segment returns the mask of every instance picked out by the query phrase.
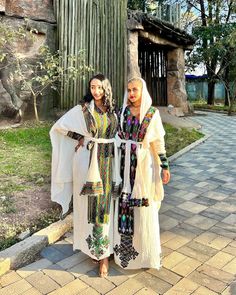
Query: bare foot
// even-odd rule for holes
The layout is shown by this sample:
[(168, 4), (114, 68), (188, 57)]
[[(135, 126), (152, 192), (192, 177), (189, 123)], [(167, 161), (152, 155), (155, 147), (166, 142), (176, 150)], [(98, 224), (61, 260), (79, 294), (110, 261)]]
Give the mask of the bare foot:
[(108, 258), (105, 258), (101, 260), (100, 259), (99, 275), (102, 278), (106, 278), (108, 275), (109, 263)]

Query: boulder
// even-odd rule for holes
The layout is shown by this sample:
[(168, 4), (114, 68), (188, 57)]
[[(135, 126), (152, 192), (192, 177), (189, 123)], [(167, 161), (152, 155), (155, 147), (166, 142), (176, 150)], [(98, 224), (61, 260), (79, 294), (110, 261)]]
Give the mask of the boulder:
[(45, 21), (51, 23), (56, 23), (54, 13), (52, 0), (39, 0), (35, 1), (31, 0), (8, 0), (6, 1), (5, 10), (5, 14), (9, 16), (15, 16), (25, 18), (29, 18), (31, 19)]
[(4, 12), (5, 10), (5, 2), (7, 1), (3, 0), (0, 0), (0, 12)]
[[(36, 29), (39, 33), (34, 34), (34, 38), (27, 38), (19, 40), (16, 42), (11, 42), (8, 49), (8, 55), (2, 63), (0, 61), (0, 113), (12, 118), (18, 114), (20, 110), (21, 110), (24, 117), (24, 112), (28, 112), (26, 117), (31, 118), (34, 116), (32, 105), (32, 100), (30, 91), (22, 90), (22, 82), (19, 76), (15, 72), (16, 68), (15, 57), (22, 63), (27, 66), (28, 65), (37, 62), (39, 59), (39, 50), (42, 45), (47, 45), (54, 52), (56, 48), (56, 25), (38, 21), (30, 20), (28, 23), (29, 28)], [(53, 96), (48, 94), (40, 98), (39, 114), (43, 109), (43, 117), (45, 118), (48, 116), (45, 112), (49, 113), (53, 106)], [(14, 30), (21, 26), (24, 26), (25, 22), (23, 19), (19, 19), (12, 17), (2, 16), (2, 22), (10, 29)], [(29, 71), (26, 75), (32, 75)], [(1, 37), (1, 31), (0, 33), (0, 39)]]
[(10, 117), (15, 117), (18, 111), (17, 107), (13, 104), (11, 96), (4, 87), (1, 78), (0, 81), (0, 114)]

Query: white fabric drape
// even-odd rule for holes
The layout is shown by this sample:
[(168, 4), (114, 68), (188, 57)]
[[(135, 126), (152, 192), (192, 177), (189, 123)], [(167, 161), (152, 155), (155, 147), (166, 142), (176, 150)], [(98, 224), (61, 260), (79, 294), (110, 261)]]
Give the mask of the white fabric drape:
[[(98, 182), (102, 180), (99, 172), (98, 163), (97, 147), (99, 143), (114, 143), (114, 148), (115, 156), (113, 164), (113, 180), (116, 186), (119, 186), (121, 180), (119, 172), (119, 166), (117, 146), (115, 139), (95, 138), (88, 132), (81, 105), (77, 105), (63, 116), (55, 123), (50, 131), (50, 136), (52, 144), (52, 162), (51, 185), (51, 199), (62, 206), (63, 214), (68, 211), (73, 191), (73, 159), (75, 155), (75, 148), (78, 142), (67, 136), (68, 131), (76, 132), (84, 136), (84, 147), (80, 147), (76, 153), (79, 158), (79, 165), (84, 168), (78, 176), (79, 180), (79, 192), (81, 192), (83, 185), (87, 182)], [(90, 151), (87, 148), (87, 143), (90, 141), (94, 142), (94, 147), (92, 152), (91, 163), (89, 164)], [(92, 112), (94, 104), (92, 100), (90, 106), (91, 112)]]
[[(87, 182), (99, 182), (101, 178), (98, 165), (98, 159), (97, 148), (99, 143), (109, 143), (114, 145), (114, 154), (112, 171), (114, 184), (117, 186), (120, 184), (121, 180), (119, 173), (119, 166), (118, 153), (115, 139), (95, 138), (88, 131), (81, 105), (77, 105), (58, 120), (51, 129), (50, 134), (52, 145), (52, 167), (51, 196), (52, 200), (58, 203), (62, 206), (63, 214), (68, 211), (72, 195), (73, 195), (73, 250), (79, 249), (84, 253), (94, 259), (98, 259), (91, 251), (88, 245), (88, 238), (94, 239), (93, 232), (94, 228), (94, 224), (88, 222), (88, 195), (81, 195), (81, 191)], [(101, 259), (108, 257), (113, 253), (113, 228), (114, 201), (111, 200), (109, 216), (109, 222), (100, 225), (102, 228), (102, 238), (108, 238), (110, 244), (104, 250), (103, 254), (99, 257)], [(84, 146), (81, 146), (75, 153), (75, 148), (78, 143), (77, 141), (67, 136), (68, 131), (76, 132), (84, 136)], [(93, 115), (94, 105), (93, 100), (88, 107), (89, 112)], [(87, 149), (87, 145), (91, 141), (94, 143), (92, 151)]]
[[(142, 142), (132, 142), (121, 139), (117, 136), (118, 145), (125, 143), (126, 147), (123, 189), (125, 192), (131, 188), (127, 183), (130, 179), (130, 149), (131, 143), (137, 146), (136, 152), (137, 158), (136, 175), (131, 197), (140, 199), (144, 197), (149, 199), (149, 207), (134, 207), (134, 233), (132, 239), (132, 244), (128, 246), (123, 243), (118, 228), (119, 201), (116, 202), (114, 225), (114, 245), (119, 249), (119, 253), (114, 253), (115, 262), (122, 267), (124, 261), (129, 261), (125, 269), (154, 268), (159, 269), (161, 265), (160, 259), (161, 251), (160, 239), (159, 218), (158, 211), (160, 207), (160, 203), (164, 196), (164, 192), (161, 177), (161, 171), (160, 162), (158, 156), (153, 154), (153, 150), (163, 154), (166, 152), (164, 138), (165, 132), (162, 123), (160, 115), (158, 110), (156, 110), (147, 129), (146, 134)], [(145, 81), (138, 77), (142, 82), (142, 98), (140, 110), (140, 125), (152, 104), (152, 100), (148, 92)], [(124, 112), (127, 106), (128, 98), (128, 94), (126, 90), (121, 114), (120, 123), (122, 129), (124, 121)], [(136, 250), (138, 254), (134, 259), (129, 257), (132, 253), (130, 249)], [(155, 145), (155, 149), (151, 148)]]
[[(164, 196), (162, 181), (160, 175), (161, 171), (159, 163), (157, 163), (154, 156), (150, 150), (150, 143), (154, 143), (160, 153), (166, 153), (164, 139), (165, 132), (158, 109), (156, 110), (150, 123), (145, 136), (143, 142), (132, 142), (129, 140), (120, 139), (119, 136), (116, 137), (118, 146), (122, 143), (126, 144), (125, 164), (123, 188), (123, 192), (131, 193), (129, 184), (130, 174), (130, 150), (131, 144), (136, 144), (137, 148), (136, 152), (137, 158), (137, 164), (135, 181), (132, 193), (133, 198), (139, 199), (145, 196), (156, 201), (161, 201)], [(141, 78), (134, 78), (142, 81), (142, 97), (140, 109), (140, 125), (143, 120), (147, 112), (150, 108), (152, 104), (152, 99), (147, 89), (146, 82)], [(124, 97), (123, 105), (121, 114), (120, 123), (122, 130), (124, 119), (123, 115), (128, 103), (128, 93), (126, 90)]]

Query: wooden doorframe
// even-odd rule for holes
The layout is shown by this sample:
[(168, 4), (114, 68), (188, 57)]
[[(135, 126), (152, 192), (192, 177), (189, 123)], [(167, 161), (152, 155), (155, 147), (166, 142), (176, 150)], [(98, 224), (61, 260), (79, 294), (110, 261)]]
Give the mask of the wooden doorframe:
[(139, 60), (139, 66), (142, 78), (146, 81), (148, 90), (153, 100), (153, 104), (157, 106), (167, 106), (168, 102), (167, 91), (167, 54), (168, 50), (166, 47), (155, 44), (150, 42), (150, 41), (143, 38), (139, 38), (138, 46)]

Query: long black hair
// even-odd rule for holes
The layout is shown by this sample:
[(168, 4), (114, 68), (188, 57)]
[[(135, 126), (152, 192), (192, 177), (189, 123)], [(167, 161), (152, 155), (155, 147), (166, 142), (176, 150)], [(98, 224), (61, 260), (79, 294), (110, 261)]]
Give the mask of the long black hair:
[(88, 90), (86, 94), (83, 99), (86, 102), (90, 103), (93, 99), (93, 97), (90, 89), (91, 83), (91, 82), (93, 79), (97, 79), (101, 81), (102, 82), (102, 86), (104, 90), (103, 104), (107, 107), (107, 111), (110, 112), (114, 112), (114, 103), (112, 95), (112, 90), (111, 85), (109, 81), (103, 74), (99, 73), (91, 78), (89, 81), (88, 86)]

